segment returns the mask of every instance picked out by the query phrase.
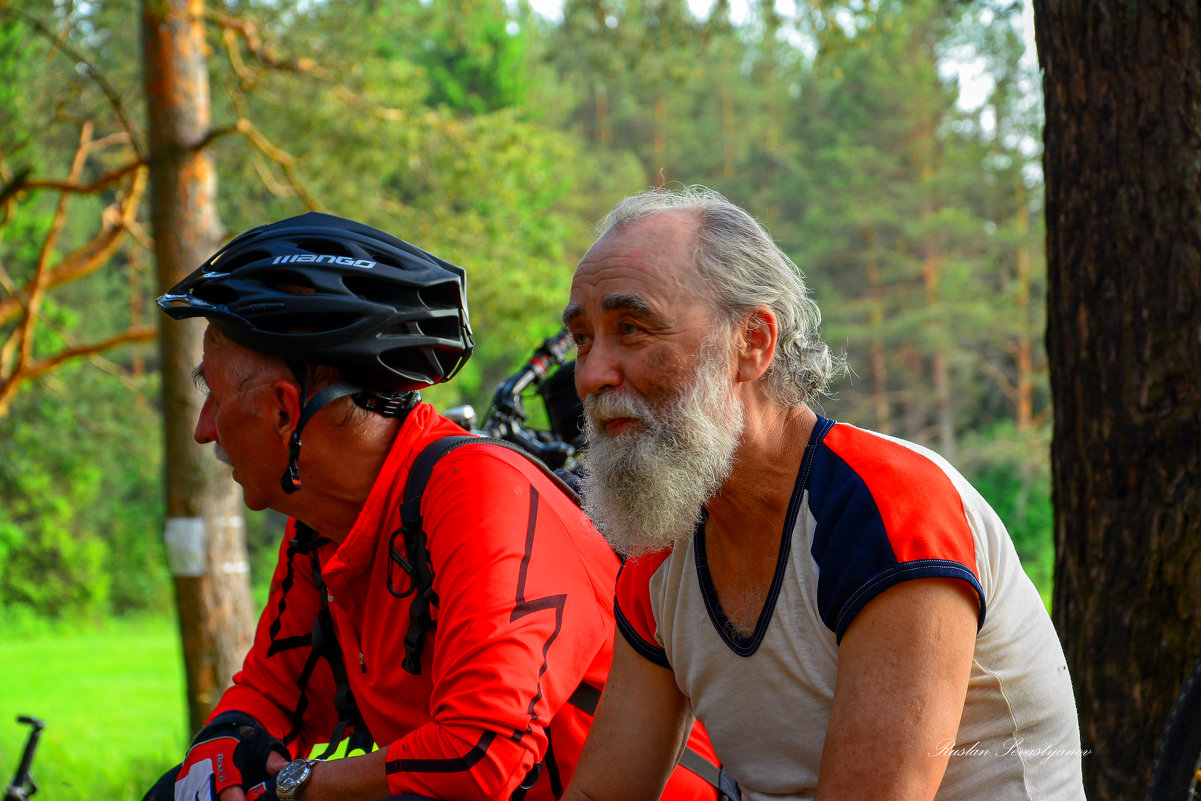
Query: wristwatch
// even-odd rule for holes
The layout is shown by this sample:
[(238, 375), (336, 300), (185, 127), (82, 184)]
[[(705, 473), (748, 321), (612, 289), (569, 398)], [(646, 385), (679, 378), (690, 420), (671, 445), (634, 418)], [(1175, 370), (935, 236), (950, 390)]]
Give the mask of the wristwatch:
[(288, 763), (275, 775), (276, 792), (280, 801), (296, 801), (298, 792), (311, 779), (312, 767), (318, 760), (298, 759)]

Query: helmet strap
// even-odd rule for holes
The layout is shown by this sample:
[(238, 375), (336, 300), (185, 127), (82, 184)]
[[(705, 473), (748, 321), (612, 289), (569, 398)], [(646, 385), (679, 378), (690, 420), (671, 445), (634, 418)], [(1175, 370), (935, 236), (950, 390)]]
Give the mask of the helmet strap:
[[(289, 444), (289, 463), (281, 479), (281, 487), (286, 494), (291, 494), (302, 488), (298, 464), (301, 447), (301, 432), (309, 420), (326, 404), (343, 397), (360, 393), (363, 389), (353, 382), (342, 380), (326, 386), (310, 399), (304, 402), (301, 408), (299, 421), (291, 436)], [(307, 397), (307, 375), (304, 369), (293, 366), (293, 370), (300, 381), (301, 397)]]

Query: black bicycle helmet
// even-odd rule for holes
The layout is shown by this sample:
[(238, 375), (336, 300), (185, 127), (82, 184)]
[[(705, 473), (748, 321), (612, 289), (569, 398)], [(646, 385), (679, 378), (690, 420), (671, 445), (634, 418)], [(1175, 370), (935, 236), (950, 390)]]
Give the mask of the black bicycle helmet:
[(473, 348), (465, 296), (465, 270), (371, 226), (328, 214), (312, 212), (246, 231), (225, 246), (156, 301), (172, 318), (204, 317), (223, 334), (244, 347), (281, 358), (293, 364), (321, 364), (339, 368), (345, 376), (372, 391), (401, 392), (436, 384), (451, 378), (467, 360)]
[(474, 346), (466, 307), (464, 270), (400, 239), (366, 225), (329, 214), (312, 212), (249, 230), (234, 239), (156, 301), (173, 318), (205, 317), (219, 332), (248, 349), (285, 359), (301, 383), (302, 397), (308, 397), (305, 365), (316, 364), (338, 367), (344, 379), (324, 388), (304, 403), (290, 442), (290, 463), (280, 483), (288, 493), (301, 489), (298, 464), (303, 427), (322, 406), (348, 394), (362, 407), (388, 416), (403, 417), (419, 399), (416, 390), (451, 379), (468, 359)]

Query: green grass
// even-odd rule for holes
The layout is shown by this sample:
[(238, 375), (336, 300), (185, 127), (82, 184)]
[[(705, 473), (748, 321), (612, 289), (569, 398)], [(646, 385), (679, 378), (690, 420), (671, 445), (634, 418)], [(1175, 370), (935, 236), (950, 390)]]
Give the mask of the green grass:
[(76, 625), (0, 622), (0, 790), (8, 786), (19, 762), (30, 727), (16, 723), (18, 714), (39, 718), (46, 723), (31, 771), (40, 788), (35, 801), (75, 801), (79, 799), (139, 799), (154, 780), (181, 759), (187, 745), (181, 653), (174, 620), (164, 615), (155, 618)]

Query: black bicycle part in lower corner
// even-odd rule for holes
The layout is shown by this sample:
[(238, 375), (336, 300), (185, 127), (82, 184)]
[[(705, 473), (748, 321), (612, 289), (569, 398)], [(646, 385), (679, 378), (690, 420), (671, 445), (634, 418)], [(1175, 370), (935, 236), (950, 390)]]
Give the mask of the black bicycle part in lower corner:
[(26, 742), (21, 759), (12, 782), (5, 791), (4, 801), (24, 801), (37, 792), (38, 786), (30, 773), (33, 760), (40, 737), (45, 725), (41, 720), (28, 716), (18, 716), (18, 723), (29, 725), (31, 729)]
[(1149, 801), (1178, 801), (1201, 800), (1201, 663), (1197, 664), (1187, 678), (1174, 704), (1157, 746), (1152, 771), (1152, 778), (1148, 796)]

